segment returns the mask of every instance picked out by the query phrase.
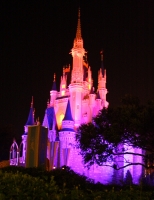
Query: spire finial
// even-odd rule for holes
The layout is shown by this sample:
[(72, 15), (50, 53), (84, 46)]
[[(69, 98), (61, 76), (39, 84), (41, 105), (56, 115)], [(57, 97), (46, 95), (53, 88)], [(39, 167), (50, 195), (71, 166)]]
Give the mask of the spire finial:
[(78, 21), (77, 28), (76, 37), (77, 39), (81, 39), (82, 38), (81, 35), (81, 28), (80, 15), (80, 9), (79, 7), (78, 14)]
[(102, 50), (100, 51), (101, 57), (101, 61), (103, 61), (103, 55), (104, 51)]
[(65, 74), (65, 65), (63, 68), (63, 77)]
[(33, 97), (32, 95), (31, 107), (32, 109), (33, 107)]
[(54, 78), (53, 82), (56, 82), (56, 74), (54, 72)]
[(79, 6), (78, 14), (78, 18), (80, 18), (80, 8)]

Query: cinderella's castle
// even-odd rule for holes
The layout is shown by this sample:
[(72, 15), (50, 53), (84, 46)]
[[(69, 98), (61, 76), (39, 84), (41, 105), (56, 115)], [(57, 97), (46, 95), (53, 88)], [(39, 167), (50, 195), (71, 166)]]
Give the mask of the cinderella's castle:
[[(72, 67), (69, 66), (63, 69), (63, 70), (60, 82), (60, 91), (57, 91), (56, 82), (56, 76), (54, 73), (54, 78), (52, 88), (50, 92), (50, 101), (48, 101), (42, 126), (47, 127), (48, 129), (47, 156), (49, 163), (49, 169), (53, 169), (65, 165), (69, 166), (75, 171), (81, 174), (85, 174), (87, 176), (96, 180), (104, 183), (108, 183), (112, 181), (112, 178), (115, 172), (111, 167), (107, 167), (93, 166), (89, 170), (85, 168), (83, 163), (81, 155), (79, 155), (79, 150), (75, 146), (75, 137), (77, 128), (83, 123), (91, 122), (93, 117), (97, 115), (100, 110), (104, 107), (108, 107), (109, 104), (106, 100), (107, 89), (106, 88), (106, 71), (103, 64), (103, 53), (101, 53), (101, 64), (100, 69), (98, 72), (98, 85), (95, 91), (93, 85), (92, 73), (91, 69), (87, 61), (86, 52), (83, 45), (83, 41), (81, 33), (80, 11), (79, 9), (76, 36), (73, 43), (73, 47), (71, 51), (73, 62)], [(27, 139), (28, 133), (28, 128), (32, 126), (36, 126), (34, 120), (34, 115), (33, 102), (32, 102), (27, 122), (25, 125), (25, 131), (22, 137), (22, 162), (25, 163), (26, 161)], [(141, 171), (140, 166), (137, 170), (137, 166), (128, 168), (135, 177), (139, 177)], [(120, 172), (120, 176), (124, 176), (125, 172), (124, 170)]]

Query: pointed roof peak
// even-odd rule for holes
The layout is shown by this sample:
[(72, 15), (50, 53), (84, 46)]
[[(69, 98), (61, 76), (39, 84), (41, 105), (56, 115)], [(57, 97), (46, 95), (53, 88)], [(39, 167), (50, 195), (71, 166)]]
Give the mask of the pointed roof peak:
[(34, 125), (34, 117), (35, 109), (33, 107), (33, 98), (32, 96), (32, 100), (30, 109), (27, 121), (25, 125)]
[(76, 39), (81, 39), (82, 38), (81, 35), (81, 28), (80, 15), (80, 9), (79, 7), (78, 14), (78, 22), (77, 26)]
[(100, 52), (101, 57), (101, 61), (103, 61), (104, 53), (104, 51), (102, 49)]
[(72, 121), (74, 121), (72, 117), (71, 109), (70, 104), (69, 98), (68, 101), (65, 114), (63, 121), (67, 120)]
[(56, 74), (54, 72), (54, 78), (53, 82), (56, 82)]
[(57, 91), (56, 82), (56, 74), (54, 72), (54, 78), (52, 88), (52, 90)]
[(33, 108), (33, 95), (32, 97), (31, 104), (31, 108)]

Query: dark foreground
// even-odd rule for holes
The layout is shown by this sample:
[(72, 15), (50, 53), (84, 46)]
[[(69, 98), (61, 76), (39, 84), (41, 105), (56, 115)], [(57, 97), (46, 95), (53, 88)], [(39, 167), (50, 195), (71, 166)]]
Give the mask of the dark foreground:
[(98, 200), (105, 199), (110, 200), (154, 200), (154, 188), (152, 182), (148, 182), (144, 179), (141, 180), (141, 184), (139, 186), (133, 185), (129, 179), (119, 185), (103, 185), (99, 183), (95, 184), (84, 176), (79, 175), (74, 172), (67, 167), (60, 169), (56, 169), (48, 172), (39, 168), (34, 168), (12, 167), (7, 167), (0, 170), (0, 200), (30, 200), (34, 199), (39, 200), (48, 200), (52, 199), (59, 200), (93, 200), (91, 199)]

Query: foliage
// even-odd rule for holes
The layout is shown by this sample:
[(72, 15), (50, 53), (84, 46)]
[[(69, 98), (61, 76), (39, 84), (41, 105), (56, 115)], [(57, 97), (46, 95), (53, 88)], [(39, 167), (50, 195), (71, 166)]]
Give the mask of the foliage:
[(133, 183), (133, 179), (131, 174), (129, 170), (127, 170), (126, 175), (124, 180), (124, 184), (127, 185), (132, 185)]
[[(89, 167), (95, 163), (101, 166), (106, 165), (112, 167), (117, 170), (125, 167), (131, 165), (142, 165), (147, 168), (153, 166), (154, 154), (154, 122), (154, 101), (149, 102), (148, 104), (144, 106), (140, 104), (138, 99), (130, 96), (126, 96), (126, 97), (122, 99), (121, 105), (115, 108), (110, 108), (112, 107), (102, 109), (97, 116), (93, 118), (93, 122), (91, 123), (81, 125), (78, 130), (78, 134), (76, 135), (77, 143), (78, 141), (77, 147), (81, 149), (81, 154), (83, 157), (84, 162), (87, 167)], [(131, 155), (140, 157), (141, 159), (136, 162), (131, 162), (126, 158), (124, 166), (118, 166), (118, 158), (126, 155)], [(135, 147), (136, 151), (133, 151)], [(145, 156), (145, 151), (147, 152)], [(143, 163), (142, 161), (146, 161)]]
[[(0, 187), (0, 200), (10, 199), (14, 200), (27, 199), (38, 199), (47, 200), (51, 199), (64, 200), (88, 200), (92, 199), (97, 200), (103, 199), (114, 200), (128, 200), (132, 199), (147, 200), (154, 200), (154, 193), (153, 188), (146, 188), (146, 189), (141, 186), (135, 186), (131, 185), (122, 187), (118, 186), (113, 186), (98, 184), (85, 185), (83, 189), (81, 185), (76, 186), (76, 178), (78, 177), (72, 179), (71, 176), (74, 176), (71, 170), (70, 174), (70, 169), (66, 167), (67, 179), (74, 180), (73, 187), (62, 181), (67, 180), (62, 179), (58, 180), (58, 175), (57, 178), (57, 182), (53, 181), (53, 177), (49, 180), (47, 177), (48, 172), (42, 171), (44, 170), (34, 168), (28, 169), (24, 168), (10, 167), (11, 168), (6, 168), (0, 171), (0, 180), (1, 178)], [(34, 176), (31, 176), (25, 173), (30, 173), (30, 171), (33, 171)], [(62, 169), (58, 172), (62, 174), (64, 170)], [(52, 170), (53, 173), (59, 173), (55, 171), (57, 170)], [(17, 172), (17, 168), (18, 170), (23, 172)], [(58, 187), (60, 183), (60, 188)], [(61, 189), (61, 184), (63, 186)], [(39, 177), (41, 174), (41, 178)]]
[(62, 188), (63, 190), (64, 186), (68, 189), (72, 189), (76, 187), (80, 187), (83, 189), (88, 188), (86, 187), (91, 187), (93, 181), (82, 175), (80, 175), (76, 173), (68, 167), (64, 166), (62, 168), (58, 168), (50, 171), (43, 170), (42, 168), (28, 168), (20, 167), (11, 166), (0, 169), (4, 172), (11, 172), (13, 173), (20, 172), (23, 174), (27, 174), (33, 177), (38, 177), (43, 180), (47, 182), (50, 182), (51, 177), (54, 177), (54, 180), (61, 190)]
[(0, 180), (1, 178), (0, 185), (0, 191), (1, 199), (45, 199), (53, 199), (54, 195), (55, 196), (57, 189), (57, 188), (53, 179), (53, 176), (50, 181), (47, 185), (42, 179), (35, 177), (35, 178), (30, 176), (26, 174), (23, 174), (18, 172), (14, 174), (10, 172), (11, 173), (7, 172), (3, 173), (0, 171)]

